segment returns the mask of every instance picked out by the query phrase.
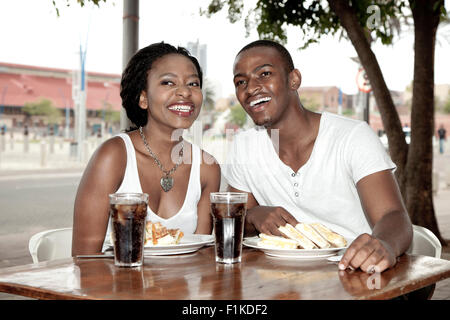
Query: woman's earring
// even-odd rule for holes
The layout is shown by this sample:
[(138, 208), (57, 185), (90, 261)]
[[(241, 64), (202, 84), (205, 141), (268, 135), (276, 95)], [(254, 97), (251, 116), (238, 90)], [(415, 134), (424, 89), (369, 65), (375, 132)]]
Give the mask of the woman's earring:
[(144, 95), (143, 97), (142, 93), (140, 97), (139, 106), (143, 109), (148, 109), (149, 105), (148, 107), (148, 101)]

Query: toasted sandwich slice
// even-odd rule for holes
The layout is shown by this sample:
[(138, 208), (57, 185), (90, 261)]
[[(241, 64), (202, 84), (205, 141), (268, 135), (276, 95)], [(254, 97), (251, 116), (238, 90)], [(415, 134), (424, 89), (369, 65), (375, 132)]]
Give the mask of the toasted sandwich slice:
[(157, 240), (157, 245), (171, 245), (176, 244), (176, 241), (174, 237), (170, 234), (166, 234), (166, 235), (162, 237)]
[(159, 222), (153, 223), (149, 221), (146, 224), (146, 238), (145, 245), (159, 245), (178, 244), (183, 236), (184, 236), (183, 232), (179, 229), (168, 229)]
[(289, 239), (282, 237), (269, 235), (262, 233), (260, 234), (259, 235), (260, 239), (257, 244), (258, 246), (267, 248), (280, 249), (297, 249), (298, 245), (297, 241)]
[(344, 247), (348, 244), (345, 238), (341, 235), (331, 230), (327, 227), (320, 223), (315, 222), (317, 223), (311, 223), (310, 225), (324, 238), (335, 247), (339, 248)]
[(325, 239), (311, 226), (305, 223), (298, 223), (295, 227), (295, 228), (308, 238), (317, 245), (320, 249), (324, 249), (332, 247), (331, 246), (331, 244)]
[(314, 249), (318, 247), (309, 239), (306, 236), (296, 229), (291, 225), (287, 223), (285, 226), (280, 226), (278, 229), (281, 233), (290, 239), (297, 241), (298, 244), (301, 248), (306, 249)]
[(168, 229), (169, 233), (174, 239), (175, 244), (178, 244), (183, 236), (184, 236), (184, 233), (179, 229)]

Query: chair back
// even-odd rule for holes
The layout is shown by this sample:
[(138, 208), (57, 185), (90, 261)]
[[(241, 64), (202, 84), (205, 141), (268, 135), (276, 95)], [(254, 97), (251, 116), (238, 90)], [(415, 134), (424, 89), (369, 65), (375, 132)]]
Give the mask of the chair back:
[(439, 258), (441, 258), (442, 246), (439, 240), (431, 231), (426, 228), (417, 225), (413, 225), (413, 238), (412, 243), (410, 247), (406, 252), (410, 254), (424, 255)]
[(29, 251), (34, 263), (45, 261), (58, 259), (71, 257), (72, 237), (72, 228), (62, 228), (60, 229), (55, 229), (43, 231), (36, 234), (31, 237), (29, 241)]

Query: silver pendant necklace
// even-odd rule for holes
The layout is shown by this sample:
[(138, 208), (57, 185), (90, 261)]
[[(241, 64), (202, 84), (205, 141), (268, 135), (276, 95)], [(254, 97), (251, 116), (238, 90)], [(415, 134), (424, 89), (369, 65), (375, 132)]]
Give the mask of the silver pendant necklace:
[(146, 140), (142, 127), (140, 127), (139, 130), (141, 137), (146, 148), (150, 155), (161, 170), (164, 174), (160, 181), (160, 184), (162, 188), (165, 192), (167, 192), (172, 189), (174, 183), (174, 179), (171, 175), (178, 167), (182, 162), (184, 145), (184, 140), (182, 140), (181, 145), (181, 149), (179, 153), (179, 159), (178, 163), (176, 163), (174, 167), (168, 171), (164, 169), (164, 168), (160, 161), (150, 148)]

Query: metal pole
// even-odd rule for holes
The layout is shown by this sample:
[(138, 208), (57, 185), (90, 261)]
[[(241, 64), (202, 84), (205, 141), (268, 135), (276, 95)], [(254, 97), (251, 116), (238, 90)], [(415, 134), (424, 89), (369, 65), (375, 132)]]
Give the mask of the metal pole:
[(370, 123), (370, 92), (366, 92), (368, 93), (365, 93), (366, 98), (364, 112), (364, 119), (369, 125)]
[(82, 147), (83, 142), (86, 137), (86, 98), (87, 96), (85, 62), (86, 64), (86, 55), (87, 51), (86, 46), (83, 51), (83, 49), (80, 43), (80, 89), (78, 99), (78, 117), (77, 136), (76, 140), (77, 144), (77, 160), (82, 163), (84, 150)]
[[(123, 5), (123, 42), (122, 69), (125, 69), (130, 59), (137, 51), (139, 47), (139, 0), (124, 0)], [(122, 131), (131, 127), (133, 123), (127, 118), (125, 110), (122, 108), (120, 116), (120, 130)]]

